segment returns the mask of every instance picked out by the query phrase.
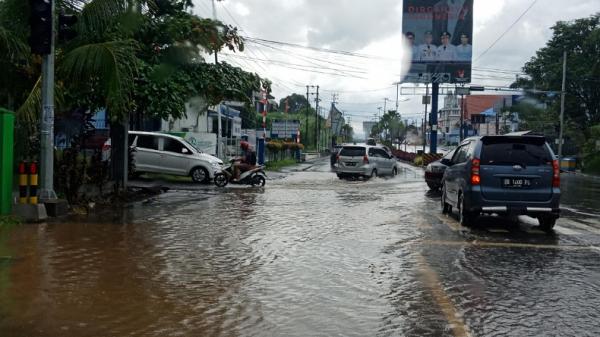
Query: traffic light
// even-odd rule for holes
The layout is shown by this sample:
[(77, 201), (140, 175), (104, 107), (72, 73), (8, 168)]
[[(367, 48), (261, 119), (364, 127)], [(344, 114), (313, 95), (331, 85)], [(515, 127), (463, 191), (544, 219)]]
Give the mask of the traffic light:
[(30, 8), (30, 32), (29, 43), (32, 53), (42, 55), (50, 54), (51, 50), (52, 36), (53, 33), (52, 28), (52, 0), (29, 0)]
[(63, 41), (67, 41), (72, 39), (76, 37), (77, 33), (74, 27), (78, 20), (77, 16), (70, 14), (60, 13), (58, 20), (58, 38)]

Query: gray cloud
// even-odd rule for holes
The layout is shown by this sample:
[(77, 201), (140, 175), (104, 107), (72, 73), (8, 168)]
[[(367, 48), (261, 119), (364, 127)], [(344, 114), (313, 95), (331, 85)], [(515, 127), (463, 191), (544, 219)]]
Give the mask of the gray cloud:
[[(376, 0), (370, 1), (348, 0), (227, 0), (218, 5), (220, 17), (223, 21), (234, 24), (224, 8), (228, 9), (247, 35), (267, 39), (349, 51), (356, 51), (399, 34), (401, 30), (401, 14), (397, 9), (403, 2), (396, 0)], [(552, 35), (550, 28), (559, 20), (566, 21), (589, 16), (600, 10), (600, 0), (538, 0), (531, 10), (482, 58), (476, 63), (476, 67), (518, 70), (544, 45)], [(248, 69), (275, 80), (287, 80), (286, 88), (279, 85), (273, 94), (282, 97), (293, 91), (302, 93), (303, 89), (292, 85), (290, 81), (297, 83), (319, 83), (323, 90), (338, 90), (342, 92), (341, 102), (380, 102), (384, 96), (395, 98), (395, 88), (385, 92), (368, 90), (383, 87), (389, 84), (373, 78), (360, 82), (353, 79), (320, 74), (300, 72), (267, 65), (268, 72), (264, 72), (251, 64), (254, 69)], [(474, 56), (478, 56), (530, 5), (532, 0), (477, 0), (475, 13)], [(509, 85), (511, 75), (474, 71), (484, 78), (473, 81), (485, 85)], [(415, 117), (423, 108), (419, 97), (413, 96), (409, 102), (401, 104), (401, 110)], [(210, 0), (195, 0), (197, 12), (210, 17)], [(287, 61), (297, 63), (305, 62), (291, 55), (272, 54), (268, 49), (262, 49), (271, 59), (287, 57)], [(353, 108), (371, 116), (382, 103)], [(235, 10), (237, 3), (249, 8), (249, 16), (238, 15)], [(386, 57), (396, 57), (384, 47), (375, 50)], [(346, 58), (339, 61), (343, 63), (365, 62), (365, 60), (350, 60)], [(345, 94), (343, 90), (366, 90)], [(501, 3), (502, 10), (491, 10), (498, 7)], [(324, 54), (315, 54), (320, 59)]]

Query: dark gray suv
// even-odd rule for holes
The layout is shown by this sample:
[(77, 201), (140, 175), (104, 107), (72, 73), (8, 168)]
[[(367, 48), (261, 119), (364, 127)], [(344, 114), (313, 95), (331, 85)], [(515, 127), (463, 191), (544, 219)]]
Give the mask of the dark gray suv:
[(543, 136), (523, 135), (504, 135), (500, 136), (486, 136), (469, 138), (462, 142), (451, 159), (444, 162), (449, 166), (444, 173), (441, 201), (443, 213), (450, 213), (453, 207), (457, 208), (461, 224), (470, 226), (478, 215), (484, 213), (504, 215), (528, 215), (538, 219), (541, 227), (546, 230), (551, 230), (559, 216), (560, 184), (560, 172), (558, 162)]

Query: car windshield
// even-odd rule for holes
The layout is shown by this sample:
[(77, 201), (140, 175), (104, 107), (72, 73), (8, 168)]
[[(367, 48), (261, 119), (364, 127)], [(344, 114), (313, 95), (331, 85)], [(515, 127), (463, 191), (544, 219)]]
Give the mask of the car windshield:
[(354, 157), (363, 156), (365, 155), (366, 149), (365, 147), (353, 146), (351, 147), (343, 147), (340, 152), (340, 156)]
[(505, 140), (496, 140), (488, 142), (484, 141), (481, 156), (481, 165), (516, 165), (531, 166), (550, 165), (552, 161), (551, 155), (544, 143), (538, 141), (518, 140), (507, 139)]

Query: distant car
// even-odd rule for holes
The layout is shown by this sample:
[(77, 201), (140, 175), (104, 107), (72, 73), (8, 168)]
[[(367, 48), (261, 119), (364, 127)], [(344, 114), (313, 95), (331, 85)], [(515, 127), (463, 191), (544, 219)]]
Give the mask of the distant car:
[(332, 167), (335, 166), (337, 159), (337, 155), (342, 147), (342, 145), (335, 145), (332, 150), (331, 154), (330, 155), (330, 164)]
[(447, 167), (450, 162), (455, 150), (455, 149), (450, 151), (439, 160), (433, 162), (427, 165), (425, 171), (424, 177), (429, 189), (434, 190), (439, 190), (442, 186), (442, 181), (443, 175)]
[(559, 216), (560, 188), (560, 170), (559, 165), (550, 147), (543, 136), (523, 135), (503, 135), (495, 136), (471, 137), (462, 142), (455, 152), (444, 173), (441, 199), (442, 213), (451, 212), (453, 206), (457, 208), (461, 224), (470, 226), (480, 213), (493, 213), (501, 215), (527, 215), (537, 218), (542, 229), (551, 230)]
[(379, 146), (361, 145), (344, 145), (340, 150), (336, 159), (337, 163), (336, 174), (341, 179), (349, 177), (363, 177), (368, 178), (380, 175), (388, 175), (395, 176), (398, 171), (396, 158), (386, 152), (384, 148)]

